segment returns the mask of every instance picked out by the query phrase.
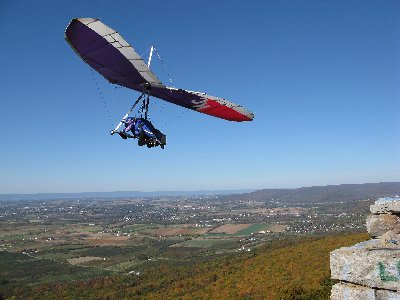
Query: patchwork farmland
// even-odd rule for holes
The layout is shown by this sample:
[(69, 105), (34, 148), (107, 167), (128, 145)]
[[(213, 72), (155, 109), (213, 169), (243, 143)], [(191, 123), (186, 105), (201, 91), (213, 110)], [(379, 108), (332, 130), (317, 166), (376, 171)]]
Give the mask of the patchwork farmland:
[[(340, 204), (335, 203), (317, 207), (299, 207), (298, 203), (291, 208), (289, 203), (277, 204), (276, 200), (259, 201), (219, 199), (213, 196), (207, 197), (193, 197), (154, 198), (148, 199), (88, 200), (9, 201), (0, 202), (0, 258), (13, 263), (2, 264), (0, 275), (3, 290), (11, 289), (17, 281), (21, 286), (36, 284), (106, 277), (110, 275), (133, 276), (141, 276), (154, 267), (164, 264), (172, 266), (194, 263), (220, 257), (236, 256), (253, 251), (276, 240), (297, 238), (309, 234), (325, 234), (348, 230), (352, 231), (362, 229), (364, 221), (363, 212), (368, 210), (368, 201)], [(352, 209), (352, 213), (344, 213)]]

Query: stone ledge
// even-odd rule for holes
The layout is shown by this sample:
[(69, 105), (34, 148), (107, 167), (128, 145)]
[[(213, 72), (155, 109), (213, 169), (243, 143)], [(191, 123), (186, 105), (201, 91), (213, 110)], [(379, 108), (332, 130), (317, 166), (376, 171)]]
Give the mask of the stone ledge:
[(368, 233), (373, 237), (378, 237), (383, 235), (387, 232), (389, 231), (393, 231), (400, 232), (400, 217), (396, 215), (390, 214), (381, 214), (379, 215), (369, 215), (367, 218), (366, 222)]
[(400, 196), (395, 196), (397, 197), (387, 197), (378, 199), (375, 203), (375, 204), (371, 205), (370, 208), (371, 213), (376, 214), (383, 214), (387, 213), (400, 214)]
[(386, 290), (376, 290), (375, 292), (377, 300), (400, 300), (400, 293)]
[(376, 298), (375, 294), (375, 290), (370, 288), (351, 284), (345, 283), (337, 283), (339, 284), (335, 284), (332, 288), (331, 295), (331, 300), (344, 300), (342, 299), (351, 300), (375, 300)]
[(400, 293), (392, 291), (386, 290), (376, 290), (371, 288), (353, 284), (340, 282), (336, 284), (332, 287), (331, 296), (331, 300), (400, 300)]
[(360, 243), (350, 247), (344, 247), (331, 252), (330, 258), (331, 278), (375, 288), (400, 291), (400, 247), (396, 246), (392, 248), (382, 248), (381, 240), (371, 240), (369, 241)]
[(397, 246), (395, 247), (400, 247), (400, 233), (397, 231), (388, 231), (380, 237), (381, 243), (383, 245), (389, 247), (395, 245)]

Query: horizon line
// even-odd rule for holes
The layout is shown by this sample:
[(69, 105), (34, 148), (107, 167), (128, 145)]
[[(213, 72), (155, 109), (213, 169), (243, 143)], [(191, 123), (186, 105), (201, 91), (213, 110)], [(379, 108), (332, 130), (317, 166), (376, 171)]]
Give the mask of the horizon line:
[(173, 190), (159, 190), (151, 191), (129, 190), (123, 190), (101, 191), (91, 191), (69, 192), (43, 192), (21, 193), (0, 193), (0, 195), (4, 196), (21, 195), (36, 195), (59, 194), (79, 194), (102, 193), (149, 193), (179, 193), (183, 192), (185, 193), (208, 192), (217, 192), (240, 191), (253, 191), (273, 189), (279, 190), (284, 189), (296, 189), (318, 187), (336, 186), (345, 185), (359, 185), (372, 184), (395, 183), (400, 183), (400, 181), (383, 181), (381, 182), (374, 182), (352, 183), (329, 184), (323, 185), (314, 185), (291, 187), (278, 187), (250, 188), (228, 189), (205, 189), (181, 190), (177, 189)]

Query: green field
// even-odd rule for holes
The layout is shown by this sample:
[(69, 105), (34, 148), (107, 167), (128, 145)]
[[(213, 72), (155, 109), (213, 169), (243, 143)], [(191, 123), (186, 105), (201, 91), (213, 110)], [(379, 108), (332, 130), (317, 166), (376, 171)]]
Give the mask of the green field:
[(265, 231), (272, 227), (273, 225), (274, 224), (257, 223), (255, 224), (253, 224), (250, 226), (237, 232), (236, 232), (235, 236), (247, 236), (252, 234), (253, 233), (257, 233), (260, 231)]
[(143, 230), (150, 229), (154, 229), (159, 228), (160, 225), (154, 224), (134, 224), (136, 225), (131, 225), (120, 227), (115, 227), (111, 229), (114, 231), (118, 231), (118, 230), (124, 233), (138, 232)]
[(35, 284), (47, 282), (54, 282), (54, 277), (58, 280), (88, 279), (102, 275), (110, 275), (111, 271), (89, 268), (85, 268), (77, 266), (72, 266), (68, 264), (54, 261), (49, 259), (40, 259), (31, 257), (23, 254), (0, 251), (0, 282), (2, 287), (5, 287), (9, 283), (14, 285), (18, 283), (20, 285), (28, 285), (33, 281)]
[(81, 232), (92, 232), (90, 233), (98, 232), (102, 230), (102, 227), (100, 226), (81, 226), (83, 227), (79, 226), (81, 227), (77, 227), (77, 231), (78, 230)]
[(220, 248), (221, 249), (227, 249), (238, 246), (238, 242), (236, 240), (230, 239), (225, 239), (219, 238), (221, 239), (195, 239), (189, 240), (173, 245), (173, 247), (194, 247), (203, 248), (210, 249), (208, 248), (216, 249)]
[(24, 233), (22, 234), (11, 234), (0, 236), (0, 239), (7, 241), (22, 241), (22, 239), (30, 237), (28, 233)]
[(260, 231), (264, 231), (268, 230), (275, 224), (259, 223), (255, 223), (244, 229), (240, 230), (233, 234), (225, 233), (216, 233), (210, 232), (205, 234), (206, 236), (215, 237), (222, 237), (220, 238), (229, 237), (249, 236), (253, 233), (257, 233)]

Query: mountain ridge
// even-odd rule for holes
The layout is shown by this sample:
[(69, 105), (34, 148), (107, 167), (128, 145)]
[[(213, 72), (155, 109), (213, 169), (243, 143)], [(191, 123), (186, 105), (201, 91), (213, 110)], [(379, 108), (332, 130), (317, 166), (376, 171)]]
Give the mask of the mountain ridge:
[(130, 191), (122, 191), (100, 192), (88, 192), (66, 193), (39, 193), (17, 194), (0, 194), (0, 201), (9, 200), (9, 201), (16, 200), (46, 200), (69, 199), (100, 199), (117, 198), (140, 197), (159, 197), (163, 196), (167, 197), (178, 196), (195, 196), (216, 195), (233, 194), (243, 192), (248, 192), (256, 190), (254, 189), (237, 189), (235, 190), (206, 190), (184, 191), (160, 191), (152, 192)]
[(242, 200), (278, 200), (286, 202), (298, 202), (306, 201), (310, 203), (321, 202), (346, 201), (373, 199), (386, 196), (391, 196), (400, 194), (400, 182), (380, 182), (378, 183), (346, 184), (292, 188), (252, 189), (220, 190), (171, 191), (160, 191), (152, 192), (130, 191), (94, 192), (62, 193), (43, 193), (21, 194), (0, 194), (0, 201), (27, 200), (46, 200), (69, 199), (105, 199), (112, 198), (153, 197), (194, 196), (219, 196), (219, 199)]
[(269, 200), (272, 201), (287, 202), (291, 203), (296, 202), (316, 203), (327, 202), (346, 202), (360, 200), (374, 199), (387, 196), (392, 196), (400, 194), (400, 182), (382, 182), (378, 183), (350, 184), (319, 186), (304, 187), (292, 189), (263, 189), (244, 194), (238, 194), (220, 197), (220, 199), (239, 200), (265, 201)]

